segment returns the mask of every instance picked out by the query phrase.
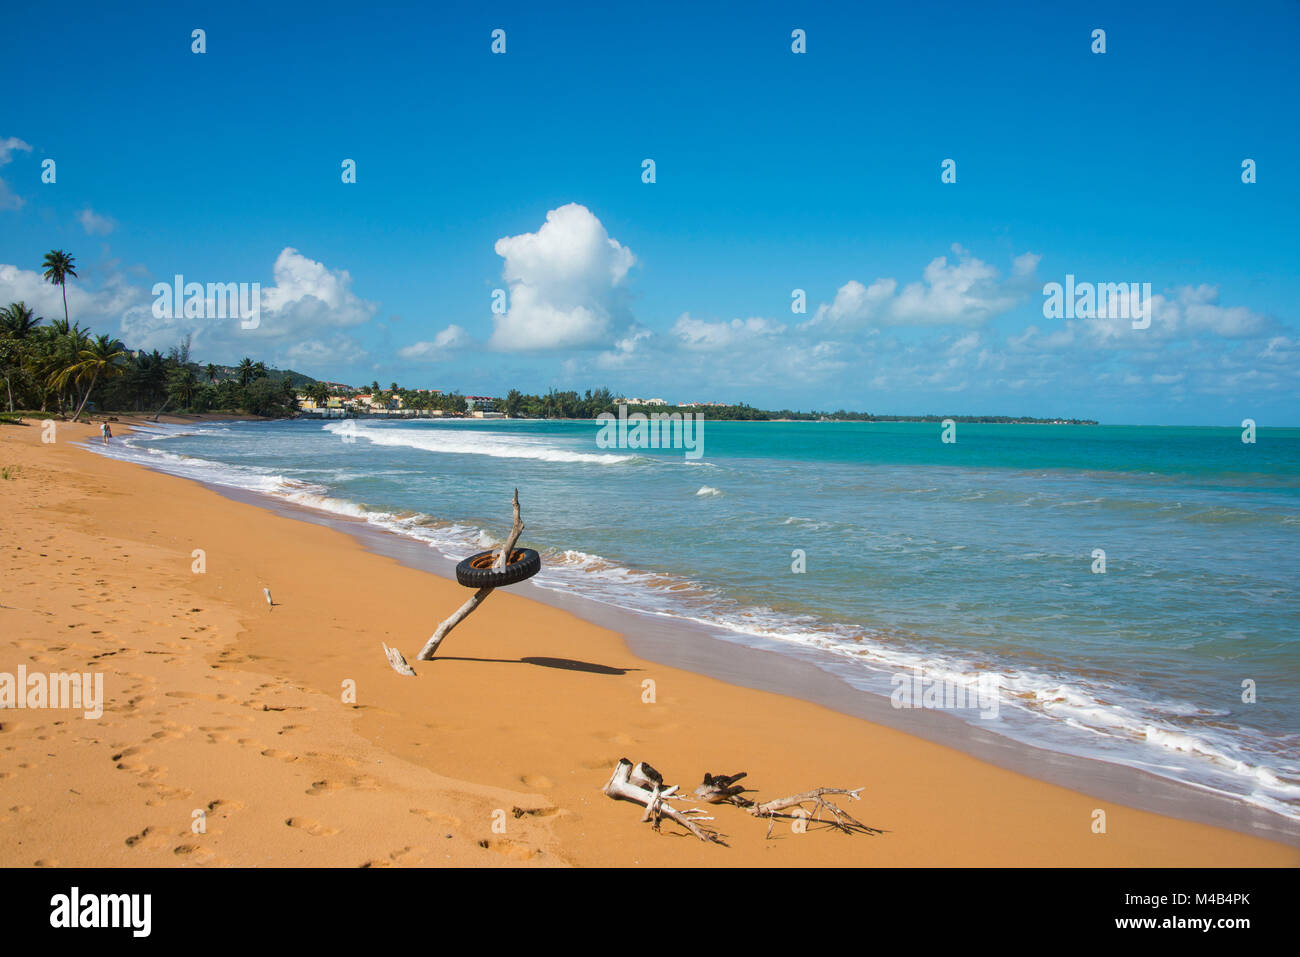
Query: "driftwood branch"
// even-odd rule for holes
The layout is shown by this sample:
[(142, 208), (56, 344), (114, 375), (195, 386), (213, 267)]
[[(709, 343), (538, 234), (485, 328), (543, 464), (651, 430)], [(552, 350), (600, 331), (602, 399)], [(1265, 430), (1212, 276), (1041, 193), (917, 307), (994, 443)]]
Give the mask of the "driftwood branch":
[[(853, 800), (860, 800), (860, 793), (864, 788), (848, 789), (823, 787), (771, 801), (751, 804), (748, 810), (752, 816), (768, 818), (768, 836), (770, 836), (775, 818), (787, 818), (806, 817), (808, 810), (802, 806), (810, 801), (814, 807), (812, 820), (822, 823), (822, 811), (829, 815), (827, 822), (834, 828), (849, 833), (879, 834), (884, 832), (861, 823), (835, 804), (825, 799), (825, 795), (847, 795)], [(801, 808), (802, 814), (784, 813), (793, 808)]]
[[(430, 637), (417, 656), (417, 660), (428, 660), (432, 659), (441, 643), (451, 631), (471, 613), (494, 591), (494, 587), (485, 587), (476, 591), (460, 608), (440, 624), (434, 634)], [(494, 569), (499, 570), (504, 568), (508, 559), (525, 527), (522, 521), (517, 487), (513, 496), (513, 526), (509, 536), (493, 564)], [(400, 673), (406, 674), (394, 664), (394, 668)]]
[[(760, 803), (741, 796), (745, 788), (737, 782), (746, 777), (746, 771), (733, 774), (705, 774), (703, 783), (694, 790), (694, 798), (713, 804), (731, 803), (745, 809), (751, 816), (768, 819), (768, 837), (776, 819), (809, 819), (809, 809), (804, 806), (811, 803), (811, 820), (822, 824), (823, 811), (827, 816), (825, 823), (846, 833), (880, 834), (884, 831), (863, 824), (826, 798), (830, 795), (845, 795), (857, 801), (863, 788), (851, 789), (821, 787), (797, 794)], [(722, 844), (717, 833), (711, 829), (698, 827), (694, 822), (714, 818), (701, 816), (704, 812), (697, 808), (679, 810), (666, 802), (683, 799), (676, 785), (666, 786), (660, 772), (644, 762), (633, 765), (629, 759), (623, 757), (603, 790), (608, 796), (633, 801), (646, 807), (641, 821), (652, 821), (657, 830), (661, 817), (669, 817), (703, 840)]]
[(513, 550), (525, 526), (522, 521), (517, 487), (514, 491), (512, 507), (513, 511), (513, 522), (512, 529), (502, 549), (495, 560), (493, 566), (495, 570), (504, 569), (507, 563), (508, 557)]
[(650, 766), (642, 764), (633, 765), (629, 759), (622, 758), (602, 791), (611, 798), (627, 800), (643, 805), (646, 809), (641, 821), (651, 820), (657, 830), (661, 818), (666, 816), (704, 842), (721, 843), (720, 836), (714, 829), (699, 826), (696, 821), (713, 820), (698, 809), (679, 810), (667, 802), (677, 797), (677, 786), (665, 788), (661, 776)]
[(416, 673), (403, 656), (396, 648), (392, 648), (383, 643), (383, 648), (386, 656), (390, 664), (398, 674), (410, 676), (415, 676)]

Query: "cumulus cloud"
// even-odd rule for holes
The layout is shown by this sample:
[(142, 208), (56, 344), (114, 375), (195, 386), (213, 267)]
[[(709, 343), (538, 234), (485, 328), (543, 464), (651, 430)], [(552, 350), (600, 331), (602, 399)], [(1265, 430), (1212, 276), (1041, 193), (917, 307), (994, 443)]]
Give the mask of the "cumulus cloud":
[(86, 233), (93, 235), (106, 235), (116, 228), (116, 222), (109, 217), (103, 216), (97, 213), (92, 209), (88, 207), (81, 210), (76, 216)]
[(592, 347), (608, 342), (616, 324), (629, 321), (624, 282), (636, 260), (631, 251), (609, 236), (601, 221), (582, 205), (571, 203), (547, 212), (546, 221), (537, 232), (504, 237), (495, 242), (495, 252), (504, 259), (503, 277), (508, 285), (508, 312), (494, 317), (495, 327), (489, 342), (492, 348), (505, 351), (532, 351)]
[(684, 313), (675, 323), (671, 331), (684, 348), (703, 351), (731, 349), (740, 345), (751, 344), (758, 339), (778, 336), (786, 330), (787, 326), (773, 320), (762, 318), (737, 319), (713, 322), (693, 318)]
[(322, 327), (345, 327), (358, 325), (372, 319), (377, 309), (376, 305), (358, 298), (350, 291), (351, 277), (347, 270), (330, 271), (322, 262), (312, 260), (287, 246), (277, 257), (273, 269), (274, 286), (262, 289), (263, 326), (270, 325), (276, 335), (294, 335)]
[(473, 341), (471, 336), (460, 326), (451, 324), (436, 334), (433, 340), (417, 342), (399, 349), (397, 354), (400, 358), (410, 360), (437, 360), (445, 358), (453, 352), (468, 347)]
[[(132, 285), (122, 273), (111, 269), (96, 290), (83, 281), (71, 278), (66, 285), (69, 318), (86, 325), (117, 321), (124, 311), (148, 299), (144, 291)], [(40, 271), (23, 269), (11, 264), (0, 264), (0, 303), (22, 301), (37, 314), (49, 319), (62, 318), (64, 312), (62, 287), (46, 282)]]
[(937, 257), (924, 268), (921, 280), (900, 287), (896, 278), (880, 278), (868, 285), (852, 279), (840, 287), (831, 303), (820, 306), (809, 323), (846, 330), (869, 326), (906, 326), (979, 325), (1011, 309), (1024, 299), (1032, 285), (1031, 281), (1041, 257), (1032, 253), (1022, 254), (1013, 260), (1010, 275), (1003, 280), (996, 268), (974, 257), (957, 243), (952, 245), (953, 262), (946, 256)]
[[(193, 335), (193, 348), (214, 361), (231, 361), (255, 352), (275, 363), (355, 359), (364, 353), (357, 342), (340, 331), (363, 324), (374, 317), (378, 305), (358, 298), (351, 290), (351, 278), (347, 270), (333, 270), (288, 246), (279, 253), (272, 267), (273, 285), (261, 287), (259, 324), (254, 329), (244, 329), (239, 318), (215, 319), (161, 318), (153, 314), (151, 303), (126, 310), (121, 317), (122, 338), (130, 344), (144, 348), (167, 348), (187, 335)], [(230, 276), (203, 277), (185, 274), (185, 282), (253, 282)], [(172, 276), (164, 274), (158, 281), (169, 282)]]

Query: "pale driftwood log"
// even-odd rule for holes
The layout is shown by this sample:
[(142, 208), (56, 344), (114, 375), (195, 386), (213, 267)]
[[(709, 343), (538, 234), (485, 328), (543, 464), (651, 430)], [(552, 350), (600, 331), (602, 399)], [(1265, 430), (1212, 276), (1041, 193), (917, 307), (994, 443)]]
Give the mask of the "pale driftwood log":
[(385, 644), (381, 643), (388, 661), (395, 671), (399, 674), (409, 676), (415, 676), (416, 673), (403, 656), (396, 648), (391, 648)]
[(785, 811), (797, 807), (802, 808), (805, 803), (812, 802), (815, 810), (811, 820), (821, 823), (822, 810), (828, 811), (832, 819), (827, 822), (833, 827), (848, 833), (861, 833), (878, 834), (883, 832), (859, 822), (845, 811), (826, 799), (825, 795), (847, 795), (853, 800), (860, 800), (860, 793), (864, 788), (848, 789), (823, 787), (767, 802), (751, 804), (748, 808), (749, 813), (756, 817), (768, 817), (768, 836), (770, 836), (774, 821), (777, 817), (791, 819), (797, 816)]
[[(863, 824), (826, 798), (830, 795), (845, 795), (857, 801), (863, 788), (851, 789), (822, 787), (761, 803), (742, 797), (743, 786), (736, 783), (747, 776), (744, 771), (728, 775), (705, 774), (703, 784), (694, 790), (694, 797), (714, 804), (731, 803), (743, 808), (754, 817), (767, 818), (769, 838), (776, 819), (804, 819), (823, 824), (823, 812), (829, 815), (824, 822), (846, 833), (881, 834), (882, 830)], [(676, 785), (666, 786), (661, 773), (645, 762), (634, 764), (623, 757), (603, 790), (609, 797), (637, 802), (646, 808), (640, 820), (653, 822), (657, 830), (662, 817), (669, 817), (703, 840), (722, 843), (717, 832), (710, 828), (699, 828), (695, 822), (713, 819), (698, 808), (678, 809), (667, 802), (685, 798)], [(811, 818), (806, 807), (807, 803), (812, 805)]]
[[(441, 623), (435, 633), (430, 637), (417, 656), (417, 660), (431, 660), (442, 642), (451, 631), (472, 612), (494, 591), (494, 587), (486, 587), (480, 589), (455, 612)], [(517, 487), (513, 497), (513, 528), (504, 546), (493, 563), (493, 568), (498, 570), (504, 568), (525, 526), (522, 522)]]
[(504, 546), (494, 562), (493, 567), (497, 571), (505, 568), (509, 555), (513, 550), (525, 526), (522, 521), (517, 488), (515, 488), (513, 498), (513, 523), (511, 532)]
[[(641, 820), (652, 820), (657, 829), (660, 817), (667, 817), (683, 827), (702, 841), (720, 843), (720, 835), (711, 828), (701, 827), (696, 821), (713, 820), (698, 809), (679, 810), (668, 803), (676, 794), (677, 787), (664, 788), (661, 776), (647, 765), (639, 764), (634, 767), (630, 760), (622, 758), (602, 791), (612, 798), (626, 800), (641, 804), (647, 809)], [(633, 777), (641, 783), (633, 783)]]

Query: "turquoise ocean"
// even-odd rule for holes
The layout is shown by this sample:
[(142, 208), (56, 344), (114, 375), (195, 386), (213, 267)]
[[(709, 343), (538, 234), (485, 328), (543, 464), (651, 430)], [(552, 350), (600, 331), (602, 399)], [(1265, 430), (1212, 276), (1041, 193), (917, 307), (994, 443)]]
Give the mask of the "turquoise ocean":
[(956, 443), (943, 443), (939, 423), (705, 422), (702, 458), (691, 460), (679, 449), (600, 448), (597, 423), (588, 421), (359, 419), (158, 426), (94, 450), (211, 484), (260, 492), (298, 505), (362, 519), (457, 559), (497, 543), (508, 527), (510, 491), (518, 485), (528, 528), (523, 541), (544, 554), (538, 585), (663, 619), (681, 619), (730, 641), (799, 653), (866, 694), (890, 695), (896, 675), (921, 673), (960, 682), (996, 674), (998, 717), (957, 714), (996, 733), (1052, 750), (1130, 765), (1300, 819), (1300, 439), (1300, 429), (1261, 429), (1252, 445), (1235, 428), (958, 424)]

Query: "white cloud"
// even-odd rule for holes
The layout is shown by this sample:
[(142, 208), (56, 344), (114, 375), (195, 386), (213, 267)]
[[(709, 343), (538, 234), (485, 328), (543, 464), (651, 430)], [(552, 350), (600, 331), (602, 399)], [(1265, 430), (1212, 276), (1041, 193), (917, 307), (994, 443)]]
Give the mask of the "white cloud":
[[(32, 148), (29, 144), (13, 136), (5, 138), (0, 138), (0, 167), (6, 165), (11, 162), (15, 151), (31, 152)], [(24, 205), (24, 200), (16, 194), (12, 190), (4, 180), (0, 180), (0, 210), (7, 209), (16, 209)]]
[(111, 233), (117, 224), (113, 219), (96, 213), (93, 209), (88, 207), (81, 210), (77, 215), (78, 220), (87, 233), (93, 235), (97, 234), (104, 235)]
[(0, 138), (0, 166), (7, 165), (12, 159), (12, 155), (14, 151), (19, 150), (26, 152), (30, 152), (32, 148), (29, 144), (16, 137)]
[(270, 325), (277, 335), (294, 335), (321, 327), (350, 327), (366, 322), (374, 316), (378, 306), (358, 298), (350, 291), (351, 277), (346, 270), (331, 271), (323, 263), (309, 259), (291, 247), (285, 247), (277, 257), (273, 269), (274, 286), (262, 289), (262, 326)]
[[(133, 347), (166, 349), (187, 335), (193, 335), (192, 348), (208, 360), (226, 362), (254, 353), (268, 363), (348, 361), (365, 354), (358, 342), (339, 331), (360, 325), (374, 318), (378, 305), (358, 298), (350, 289), (351, 279), (347, 270), (333, 270), (287, 246), (277, 257), (272, 268), (273, 284), (261, 288), (261, 317), (256, 329), (244, 329), (239, 319), (209, 319), (159, 318), (152, 314), (152, 302), (125, 311), (121, 316), (121, 337)], [(186, 282), (253, 282), (254, 277), (185, 275)], [(171, 275), (162, 275), (159, 281), (170, 281)]]
[[(132, 286), (121, 273), (111, 270), (98, 289), (91, 289), (80, 279), (70, 279), (67, 284), (68, 315), (71, 319), (85, 325), (116, 321), (123, 311), (147, 299), (144, 291)], [(60, 286), (46, 282), (40, 271), (22, 269), (12, 264), (0, 264), (0, 303), (23, 301), (38, 315), (47, 319), (62, 318), (64, 314), (63, 293)]]
[[(954, 243), (955, 262), (949, 265), (947, 257), (938, 257), (925, 267), (922, 281), (907, 284), (890, 306), (890, 318), (896, 323), (906, 325), (981, 324), (990, 318), (1014, 307), (1021, 297), (1019, 293), (1000, 284), (996, 268), (972, 257)], [(1016, 261), (1017, 278), (1024, 278), (1024, 256)], [(1037, 261), (1030, 260), (1030, 273)]]
[(636, 329), (624, 337), (616, 341), (613, 348), (601, 353), (596, 357), (595, 366), (601, 369), (617, 369), (625, 366), (646, 352), (642, 347), (642, 342), (649, 342), (653, 337), (651, 331), (646, 329)]
[(820, 305), (809, 323), (847, 331), (865, 326), (902, 326), (979, 325), (1017, 305), (1027, 293), (1041, 257), (1033, 253), (1024, 253), (1014, 259), (1010, 276), (1003, 281), (996, 268), (972, 256), (958, 244), (952, 244), (953, 263), (945, 256), (937, 257), (924, 268), (922, 279), (900, 287), (894, 278), (878, 278), (868, 286), (852, 279), (839, 288), (832, 303)]
[(433, 340), (416, 342), (398, 350), (398, 356), (403, 359), (414, 360), (440, 360), (457, 350), (462, 349), (472, 344), (472, 337), (460, 326), (452, 324), (436, 334)]
[(779, 335), (787, 329), (785, 325), (765, 318), (733, 319), (729, 321), (711, 322), (692, 318), (684, 313), (674, 324), (671, 331), (683, 347), (693, 350), (707, 351), (733, 348), (737, 346), (751, 344), (756, 340)]
[(610, 237), (598, 218), (582, 205), (571, 203), (547, 212), (546, 221), (537, 232), (502, 238), (495, 243), (495, 252), (504, 258), (503, 277), (509, 286), (507, 313), (494, 317), (495, 327), (489, 343), (492, 348), (505, 351), (534, 351), (595, 346), (607, 341), (615, 323), (628, 321), (623, 283), (636, 260), (631, 251)]

